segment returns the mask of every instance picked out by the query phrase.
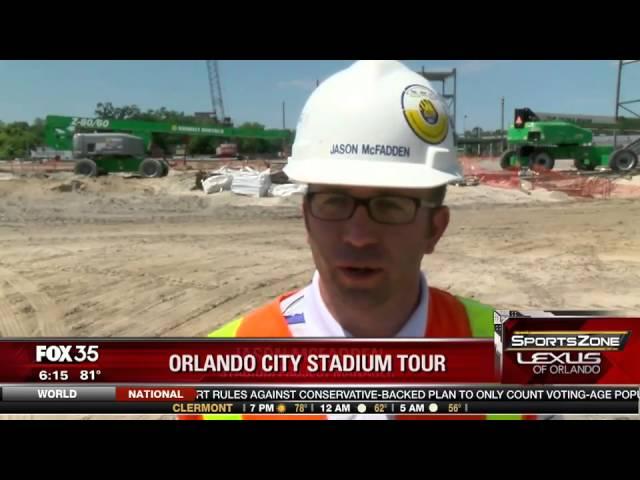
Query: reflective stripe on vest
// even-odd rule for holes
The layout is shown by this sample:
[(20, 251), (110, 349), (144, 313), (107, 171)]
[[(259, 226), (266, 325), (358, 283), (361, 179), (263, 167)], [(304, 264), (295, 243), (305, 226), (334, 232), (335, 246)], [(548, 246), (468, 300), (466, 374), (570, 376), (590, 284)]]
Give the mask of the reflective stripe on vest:
[(229, 338), (235, 338), (238, 329), (243, 319), (242, 317), (239, 318), (228, 323), (223, 326), (217, 330), (208, 334), (208, 337)]
[[(461, 297), (456, 297), (444, 291), (430, 287), (430, 297), (426, 337), (445, 338), (491, 338), (493, 334), (493, 309), (474, 300)], [(214, 338), (273, 338), (292, 337), (280, 307), (281, 302), (295, 292), (289, 292), (252, 312), (245, 317), (240, 317), (207, 335)], [(318, 419), (326, 419), (326, 416), (281, 416), (228, 414), (181, 415), (180, 419), (230, 420), (253, 419), (303, 419), (307, 420)], [(524, 418), (519, 415), (488, 415), (486, 416), (468, 416), (462, 417), (446, 416), (446, 419), (469, 419), (514, 420)], [(416, 419), (421, 417), (405, 415), (395, 417), (401, 419)], [(444, 419), (441, 415), (429, 418)]]
[(462, 297), (455, 297), (464, 305), (471, 329), (472, 337), (477, 338), (490, 338), (494, 335), (493, 318), (493, 309), (481, 303), (474, 300)]

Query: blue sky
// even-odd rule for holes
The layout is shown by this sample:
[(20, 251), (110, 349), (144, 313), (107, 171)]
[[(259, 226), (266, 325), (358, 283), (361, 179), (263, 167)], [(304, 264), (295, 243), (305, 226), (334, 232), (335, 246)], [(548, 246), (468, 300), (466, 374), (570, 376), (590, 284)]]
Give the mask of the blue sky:
[[(143, 109), (165, 107), (187, 113), (211, 110), (206, 61), (0, 61), (0, 121), (28, 121), (51, 114), (75, 116), (93, 116), (94, 105), (101, 101), (110, 101), (117, 105), (136, 104)], [(500, 127), (500, 97), (505, 96), (505, 123), (511, 122), (514, 108), (526, 105), (535, 111), (613, 115), (617, 69), (617, 60), (585, 61), (509, 61), (455, 60), (449, 61), (411, 60), (404, 63), (415, 69), (435, 70), (456, 67), (458, 71), (458, 86), (457, 130), (462, 131), (464, 114), (467, 130), (476, 126), (492, 130)], [(226, 113), (238, 124), (247, 121), (257, 121), (271, 128), (282, 127), (282, 101), (286, 106), (286, 127), (294, 128), (306, 98), (314, 87), (317, 79), (321, 80), (352, 63), (352, 61), (240, 61), (222, 60), (220, 64), (222, 86)], [(622, 99), (640, 98), (640, 63), (625, 67), (622, 89)]]

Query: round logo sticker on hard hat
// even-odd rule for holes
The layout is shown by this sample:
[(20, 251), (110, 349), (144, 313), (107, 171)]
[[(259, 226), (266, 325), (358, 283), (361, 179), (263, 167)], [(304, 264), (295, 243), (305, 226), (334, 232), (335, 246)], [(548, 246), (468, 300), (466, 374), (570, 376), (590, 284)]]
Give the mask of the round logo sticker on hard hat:
[(420, 85), (409, 85), (403, 92), (401, 100), (404, 116), (413, 132), (421, 139), (426, 142), (432, 144), (439, 144), (443, 142), (447, 136), (449, 127), (449, 120), (445, 110), (442, 106), (441, 102), (437, 94), (424, 86)]

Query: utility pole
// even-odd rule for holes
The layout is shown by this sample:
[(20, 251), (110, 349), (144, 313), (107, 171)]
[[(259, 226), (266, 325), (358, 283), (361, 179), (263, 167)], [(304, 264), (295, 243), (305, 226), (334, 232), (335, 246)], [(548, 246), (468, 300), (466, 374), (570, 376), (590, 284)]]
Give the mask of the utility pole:
[(621, 77), (622, 75), (623, 60), (619, 60), (618, 65), (617, 85), (616, 94), (616, 104), (614, 122), (615, 120), (614, 141), (614, 149), (618, 148), (617, 147), (618, 125), (619, 118), (620, 96)]
[[(287, 157), (287, 153), (288, 147), (287, 142), (285, 138), (283, 138), (282, 141), (282, 157), (285, 158)], [(285, 126), (285, 101), (283, 101), (282, 104), (282, 127), (283, 131), (286, 127)]]
[(504, 97), (501, 97), (501, 135), (502, 139), (501, 146), (501, 150), (504, 150), (505, 131), (504, 126)]

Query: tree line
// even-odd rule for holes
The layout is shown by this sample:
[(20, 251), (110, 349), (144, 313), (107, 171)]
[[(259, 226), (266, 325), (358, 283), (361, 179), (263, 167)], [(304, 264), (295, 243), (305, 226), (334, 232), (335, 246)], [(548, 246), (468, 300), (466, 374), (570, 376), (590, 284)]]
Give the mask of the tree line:
[(11, 159), (17, 157), (22, 158), (26, 157), (29, 151), (37, 147), (44, 145), (44, 139), (45, 123), (43, 119), (37, 118), (32, 124), (25, 122), (17, 122), (5, 123), (0, 120), (0, 158), (7, 158)]
[[(158, 109), (150, 109), (143, 111), (136, 105), (125, 105), (121, 107), (116, 107), (111, 102), (101, 103), (97, 104), (94, 115), (98, 118), (104, 118), (130, 120), (153, 121), (171, 122), (205, 126), (224, 126), (220, 123), (208, 118), (198, 117), (162, 107)], [(219, 137), (193, 136), (188, 139), (187, 151), (191, 154), (215, 154), (217, 148), (220, 144), (232, 141), (237, 144), (240, 152), (244, 154), (269, 154), (274, 155), (283, 150), (282, 140), (269, 140), (252, 138), (230, 139)], [(177, 145), (183, 145), (184, 137), (177, 135), (157, 133), (153, 137), (153, 144), (166, 152), (174, 151)], [(265, 126), (256, 122), (246, 122), (236, 127), (264, 130)]]

